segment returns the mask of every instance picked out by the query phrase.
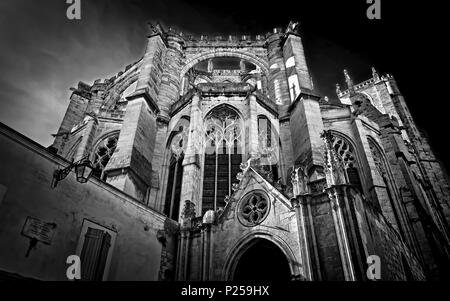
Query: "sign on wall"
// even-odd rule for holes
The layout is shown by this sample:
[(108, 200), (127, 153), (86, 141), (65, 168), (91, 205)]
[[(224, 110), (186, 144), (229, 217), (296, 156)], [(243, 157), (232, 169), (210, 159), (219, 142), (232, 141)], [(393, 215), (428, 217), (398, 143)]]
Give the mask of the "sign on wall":
[(51, 223), (45, 222), (35, 218), (29, 216), (26, 221), (21, 234), (31, 239), (34, 239), (41, 242), (45, 244), (50, 244), (54, 234), (54, 231), (56, 227), (56, 223)]

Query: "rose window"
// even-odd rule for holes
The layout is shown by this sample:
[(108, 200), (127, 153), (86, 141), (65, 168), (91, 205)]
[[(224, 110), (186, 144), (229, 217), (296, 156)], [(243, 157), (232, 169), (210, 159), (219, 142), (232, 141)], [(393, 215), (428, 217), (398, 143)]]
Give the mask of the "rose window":
[(239, 219), (244, 225), (249, 226), (255, 226), (261, 223), (266, 217), (269, 210), (269, 206), (270, 204), (266, 196), (261, 193), (253, 193), (246, 198), (245, 197), (241, 203), (240, 210)]

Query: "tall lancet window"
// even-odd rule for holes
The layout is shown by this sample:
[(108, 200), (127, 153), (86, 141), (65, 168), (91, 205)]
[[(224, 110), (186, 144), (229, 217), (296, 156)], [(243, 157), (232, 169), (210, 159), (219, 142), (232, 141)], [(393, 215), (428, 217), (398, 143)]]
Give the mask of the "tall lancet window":
[(203, 204), (202, 213), (212, 209), (215, 210), (225, 206), (225, 197), (232, 194), (232, 184), (237, 183), (236, 177), (240, 169), (240, 165), (242, 161), (242, 137), (243, 135), (241, 121), (237, 113), (232, 109), (227, 106), (220, 106), (211, 112), (205, 121), (205, 139), (206, 137), (204, 168), (203, 185)]
[(269, 179), (275, 182), (278, 180), (278, 166), (277, 168), (278, 160), (278, 140), (271, 123), (269, 119), (265, 116), (258, 116), (258, 151), (262, 162), (260, 162), (264, 172), (268, 175)]
[(183, 162), (185, 150), (187, 146), (188, 134), (188, 129), (186, 125), (178, 126), (178, 130), (173, 137), (169, 146), (170, 156), (169, 168), (165, 201), (164, 212), (168, 217), (174, 220), (178, 220), (182, 184), (183, 168)]
[(344, 167), (346, 172), (347, 181), (361, 192), (362, 192), (362, 187), (359, 170), (358, 169), (359, 167), (356, 159), (354, 150), (352, 145), (347, 141), (345, 139), (335, 135), (333, 135), (332, 140), (333, 146), (336, 152), (342, 161)]

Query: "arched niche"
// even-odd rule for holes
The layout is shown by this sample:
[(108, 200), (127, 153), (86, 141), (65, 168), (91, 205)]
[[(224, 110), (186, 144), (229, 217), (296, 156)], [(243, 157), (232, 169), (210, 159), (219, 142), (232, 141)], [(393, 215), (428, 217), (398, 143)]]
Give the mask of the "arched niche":
[(242, 59), (257, 66), (261, 69), (262, 73), (267, 76), (269, 74), (269, 70), (266, 61), (259, 57), (249, 52), (242, 51), (240, 50), (224, 49), (220, 51), (213, 50), (201, 53), (194, 56), (189, 59), (186, 63), (182, 69), (180, 73), (180, 78), (183, 78), (190, 69), (201, 61), (205, 61), (212, 58), (223, 57), (233, 57), (237, 58)]

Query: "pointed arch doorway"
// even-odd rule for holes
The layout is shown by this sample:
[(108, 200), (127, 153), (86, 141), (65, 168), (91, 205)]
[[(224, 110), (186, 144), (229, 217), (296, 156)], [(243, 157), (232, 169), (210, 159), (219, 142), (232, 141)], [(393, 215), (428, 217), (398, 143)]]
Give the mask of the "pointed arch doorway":
[(266, 239), (257, 238), (253, 240), (242, 254), (236, 259), (237, 261), (232, 278), (232, 280), (237, 281), (259, 280), (266, 281), (289, 281), (291, 278), (291, 273), (288, 260), (280, 248), (272, 242)]

